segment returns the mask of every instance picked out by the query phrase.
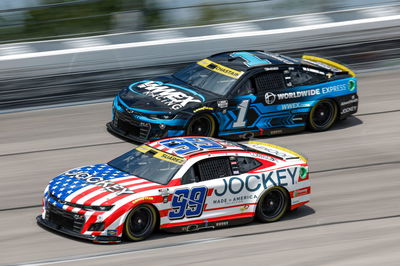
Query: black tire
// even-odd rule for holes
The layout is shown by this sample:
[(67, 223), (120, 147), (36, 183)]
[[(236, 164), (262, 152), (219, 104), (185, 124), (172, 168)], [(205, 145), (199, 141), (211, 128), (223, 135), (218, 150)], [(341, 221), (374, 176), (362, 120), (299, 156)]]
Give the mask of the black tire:
[(140, 241), (145, 239), (150, 236), (153, 232), (155, 228), (157, 221), (157, 216), (155, 208), (149, 204), (141, 204), (132, 209), (128, 215), (125, 221), (124, 228), (124, 235), (128, 240), (133, 241)]
[(313, 106), (309, 114), (309, 124), (308, 122), (309, 128), (313, 131), (324, 131), (330, 128), (336, 120), (338, 114), (338, 110), (337, 106), (335, 102), (329, 99), (325, 99), (320, 101)]
[(259, 200), (256, 210), (256, 217), (259, 221), (264, 222), (273, 222), (277, 221), (282, 218), (282, 217), (286, 212), (288, 208), (289, 204), (289, 197), (287, 192), (284, 188), (280, 187), (274, 187), (269, 189), (263, 194)]
[(216, 123), (213, 117), (209, 114), (200, 114), (202, 115), (195, 116), (190, 122), (186, 130), (186, 135), (191, 136), (191, 135), (196, 136), (206, 136), (210, 137), (214, 136), (216, 129)]

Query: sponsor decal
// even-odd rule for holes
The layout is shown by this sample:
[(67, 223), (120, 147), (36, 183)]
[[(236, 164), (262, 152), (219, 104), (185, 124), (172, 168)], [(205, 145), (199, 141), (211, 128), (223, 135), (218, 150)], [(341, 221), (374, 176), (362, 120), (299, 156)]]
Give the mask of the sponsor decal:
[(227, 221), (224, 221), (220, 222), (216, 222), (215, 226), (217, 227), (228, 226), (229, 224), (229, 222)]
[(276, 96), (275, 94), (271, 92), (267, 92), (265, 95), (265, 102), (269, 105), (274, 104), (275, 100), (276, 100)]
[(304, 67), (302, 68), (305, 72), (306, 71), (322, 75), (325, 75), (325, 73), (321, 71), (311, 68)]
[[(293, 168), (288, 168), (271, 171), (266, 173), (249, 175), (243, 178), (237, 177), (232, 177), (228, 179), (223, 179), (223, 188), (214, 190), (215, 195), (219, 197), (223, 196), (227, 193), (235, 195), (240, 193), (243, 191), (250, 192), (254, 192), (259, 190), (260, 188), (264, 190), (272, 186), (286, 186), (289, 184), (295, 184), (296, 180), (295, 179), (298, 174), (298, 167)], [(254, 194), (244, 196), (240, 196), (237, 200), (241, 200), (252, 199), (247, 197), (254, 197)]]
[(181, 165), (186, 161), (186, 159), (179, 157), (173, 155), (150, 147), (150, 146), (144, 144), (140, 146), (135, 149), (139, 151), (145, 153), (151, 150), (151, 151), (155, 152), (154, 153), (153, 157), (166, 161), (171, 162), (176, 164)]
[(284, 100), (293, 99), (312, 96), (316, 95), (327, 94), (335, 92), (339, 92), (347, 90), (347, 86), (344, 84), (340, 84), (332, 86), (320, 88), (312, 89), (301, 91), (282, 93), (276, 94), (276, 98), (279, 100)]
[(279, 67), (265, 67), (264, 70), (267, 71), (275, 71), (279, 70)]
[(107, 231), (107, 235), (110, 236), (116, 236), (117, 234), (117, 230), (115, 229), (110, 229), (112, 230), (108, 229)]
[(217, 101), (217, 106), (220, 108), (227, 108), (228, 106), (228, 100), (219, 100), (221, 101)]
[(293, 197), (298, 197), (306, 195), (310, 193), (309, 190), (309, 188), (302, 188), (304, 189), (295, 190), (293, 193)]
[(236, 79), (240, 78), (240, 77), (243, 73), (242, 71), (238, 71), (225, 66), (219, 64), (212, 61), (208, 59), (204, 59), (202, 60), (197, 62), (197, 64), (201, 66), (210, 70), (229, 77)]
[(307, 168), (303, 167), (301, 167), (300, 170), (299, 179), (302, 180), (306, 178), (307, 176), (308, 171)]
[(282, 134), (283, 132), (283, 130), (281, 129), (277, 129), (275, 130), (271, 130), (268, 132), (272, 135)]
[(204, 111), (207, 110), (212, 111), (215, 109), (211, 107), (202, 106), (204, 107), (201, 107), (197, 109), (196, 109), (192, 112), (196, 113), (200, 111)]
[(103, 177), (99, 177), (95, 176), (95, 172), (93, 175), (88, 172), (84, 171), (80, 171), (76, 172), (68, 172), (64, 174), (73, 178), (86, 180), (84, 181), (91, 184), (92, 184), (96, 186), (99, 186), (103, 188), (103, 190), (111, 193), (115, 193), (116, 195), (127, 194), (133, 194), (134, 192), (128, 189), (128, 188), (121, 185), (105, 179)]
[(345, 114), (350, 112), (354, 112), (357, 111), (357, 106), (350, 106), (352, 107), (343, 108), (341, 112), (341, 114)]
[(350, 91), (354, 91), (356, 88), (356, 82), (353, 80), (349, 80), (348, 85), (348, 87)]
[(263, 159), (266, 160), (270, 161), (277, 162), (277, 160), (275, 158), (261, 154), (257, 153), (250, 153), (250, 157)]
[[(258, 149), (262, 151), (280, 158), (287, 159), (299, 158), (304, 161), (307, 162), (306, 158), (295, 152), (280, 146), (272, 144), (260, 142), (258, 141), (249, 141), (249, 145), (250, 144), (256, 149)], [(296, 157), (290, 157), (285, 153), (287, 153)]]
[[(130, 85), (130, 89), (137, 93), (151, 97), (161, 102), (166, 105), (173, 110), (178, 110), (184, 107), (190, 103), (199, 103), (205, 100), (203, 97), (197, 97), (189, 95), (183, 92), (184, 90), (191, 91), (188, 89), (178, 89), (175, 87), (168, 86), (162, 82), (152, 81), (147, 81), (136, 86), (136, 88), (132, 88)], [(194, 93), (192, 95), (200, 96)], [(201, 100), (198, 98), (202, 98)]]
[(233, 205), (241, 203), (247, 201), (251, 200), (255, 200), (258, 198), (256, 194), (249, 194), (251, 195), (246, 195), (233, 197), (229, 198), (221, 198), (214, 200), (213, 199), (213, 204), (224, 204), (229, 205), (233, 204)]
[(147, 197), (143, 197), (133, 200), (132, 203), (134, 204), (140, 201), (149, 200), (149, 201), (153, 201), (154, 199), (154, 198), (150, 196), (145, 196)]
[(355, 98), (347, 101), (341, 102), (341, 104), (339, 105), (343, 106), (351, 104), (356, 103), (358, 102), (358, 98)]
[(284, 104), (280, 105), (280, 109), (283, 110), (293, 109), (298, 108), (310, 107), (310, 104), (308, 103), (287, 103), (289, 104)]

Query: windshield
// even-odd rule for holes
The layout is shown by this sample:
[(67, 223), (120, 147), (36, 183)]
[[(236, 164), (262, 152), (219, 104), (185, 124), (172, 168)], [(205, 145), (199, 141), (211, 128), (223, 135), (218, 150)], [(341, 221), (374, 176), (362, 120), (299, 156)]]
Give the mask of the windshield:
[(206, 68), (196, 63), (190, 65), (175, 73), (173, 76), (178, 79), (188, 84), (201, 89), (207, 91), (223, 96), (227, 93), (236, 81), (237, 79), (219, 73)]
[(142, 145), (137, 148), (126, 153), (109, 162), (108, 165), (130, 174), (150, 181), (164, 185), (168, 183), (184, 162), (184, 159), (152, 148), (146, 145)]

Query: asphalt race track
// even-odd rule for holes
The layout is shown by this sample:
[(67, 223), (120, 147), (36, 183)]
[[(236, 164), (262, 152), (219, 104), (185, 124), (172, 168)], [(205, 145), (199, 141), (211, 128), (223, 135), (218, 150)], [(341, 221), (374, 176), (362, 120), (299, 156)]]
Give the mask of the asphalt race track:
[(132, 148), (132, 144), (124, 142), (106, 132), (105, 123), (109, 121), (111, 103), (94, 104), (6, 114), (0, 114), (0, 218), (0, 264), (43, 264), (128, 265), (264, 265), (268, 264), (289, 265), (400, 265), (400, 71), (359, 74), (360, 108), (358, 114), (338, 124), (328, 132), (318, 133), (306, 132), (294, 135), (257, 139), (291, 148), (309, 157), (312, 174), (312, 200), (309, 204), (286, 216), (282, 221), (270, 224), (253, 223), (239, 227), (185, 234), (174, 234), (158, 233), (146, 241), (113, 245), (101, 245), (69, 238), (43, 229), (36, 224), (35, 218), (41, 211), (40, 205), (42, 191), (51, 178), (70, 168), (100, 162), (105, 162)]

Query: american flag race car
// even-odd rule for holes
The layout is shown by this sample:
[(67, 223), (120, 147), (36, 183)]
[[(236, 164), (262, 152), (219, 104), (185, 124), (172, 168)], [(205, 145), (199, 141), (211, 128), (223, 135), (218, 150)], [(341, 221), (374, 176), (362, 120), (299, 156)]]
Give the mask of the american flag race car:
[(112, 160), (106, 164), (99, 164), (72, 169), (52, 179), (44, 192), (43, 213), (36, 218), (39, 224), (69, 235), (99, 242), (111, 243), (119, 242), (124, 238), (134, 241), (142, 240), (148, 237), (157, 229), (173, 232), (186, 232), (225, 227), (250, 222), (255, 218), (262, 222), (273, 222), (278, 220), (289, 210), (293, 210), (307, 203), (310, 198), (310, 181), (307, 161), (304, 157), (292, 151), (275, 145), (254, 141), (242, 144), (206, 137), (173, 137), (144, 144)]

